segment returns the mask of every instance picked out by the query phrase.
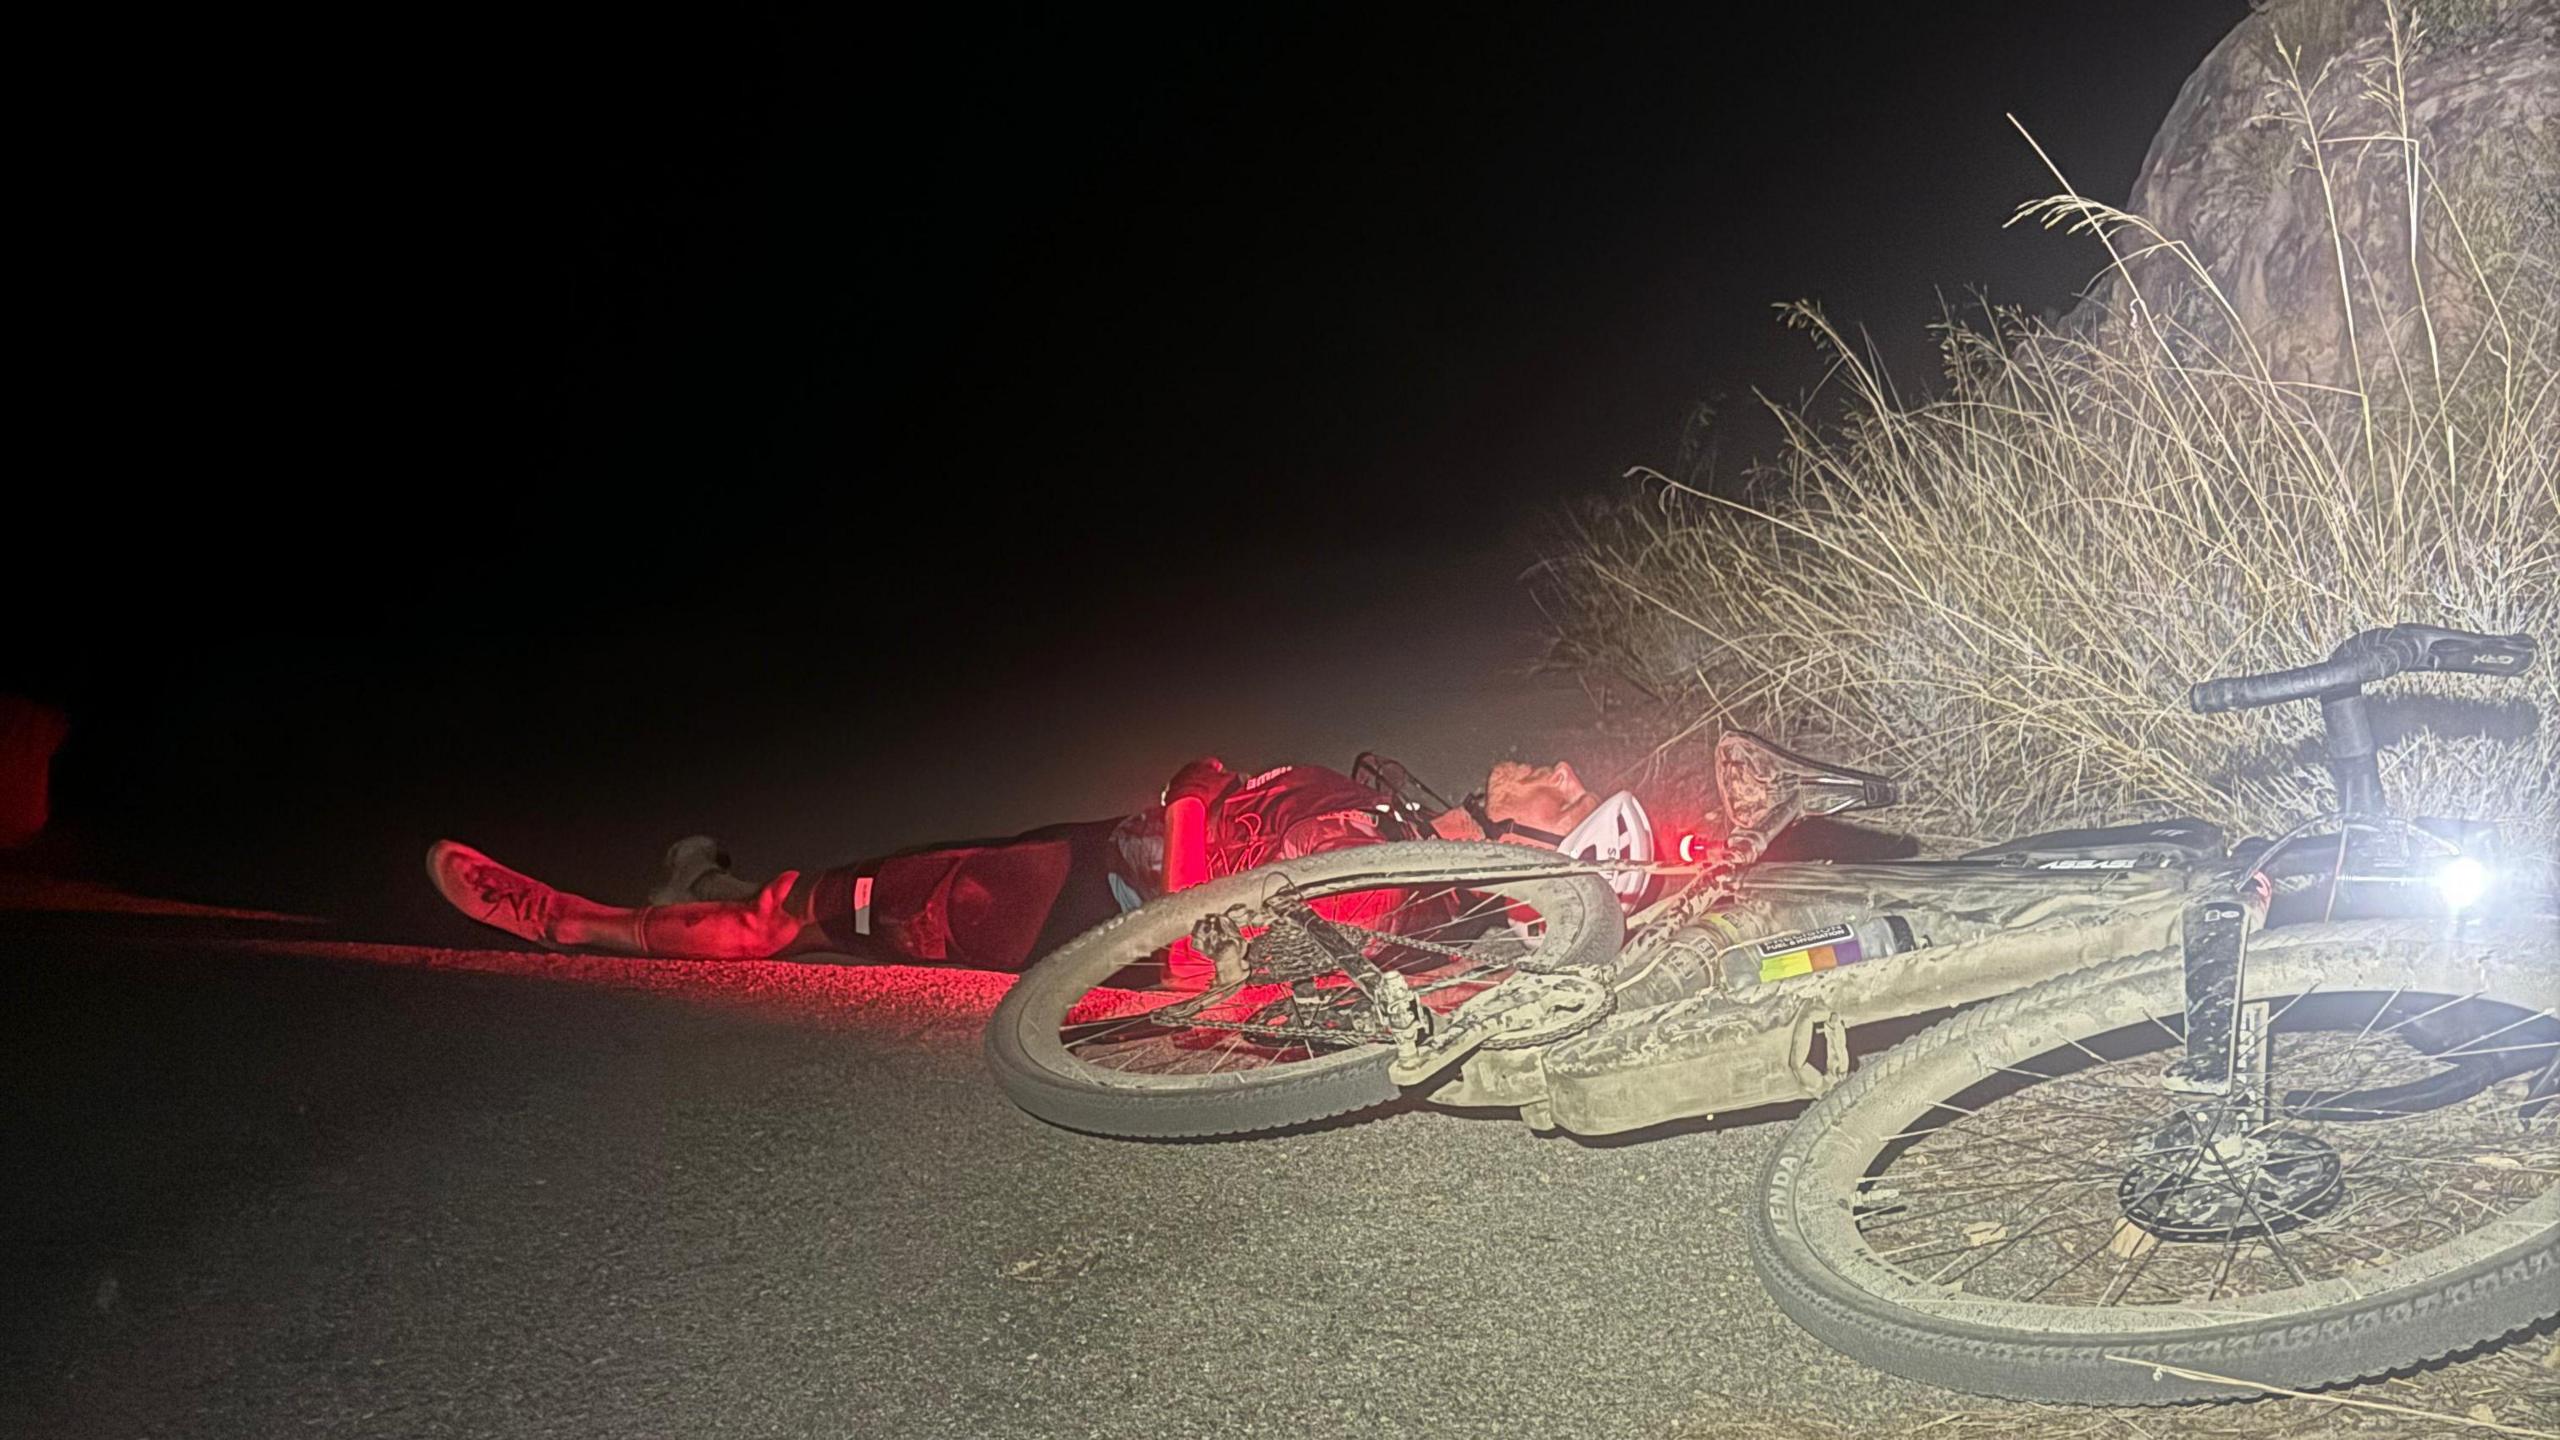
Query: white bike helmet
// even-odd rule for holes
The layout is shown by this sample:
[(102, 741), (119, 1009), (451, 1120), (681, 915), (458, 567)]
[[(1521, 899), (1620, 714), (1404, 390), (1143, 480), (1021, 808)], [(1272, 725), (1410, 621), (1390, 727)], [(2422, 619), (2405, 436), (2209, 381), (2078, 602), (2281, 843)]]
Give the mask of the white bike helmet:
[[(1651, 862), (1655, 854), (1654, 836), (1648, 815), (1633, 793), (1621, 790), (1608, 797), (1558, 843), (1558, 852), (1578, 859), (1604, 861), (1623, 860), (1639, 865)], [(1632, 901), (1641, 896), (1653, 877), (1641, 868), (1607, 872), (1604, 878), (1623, 901)]]

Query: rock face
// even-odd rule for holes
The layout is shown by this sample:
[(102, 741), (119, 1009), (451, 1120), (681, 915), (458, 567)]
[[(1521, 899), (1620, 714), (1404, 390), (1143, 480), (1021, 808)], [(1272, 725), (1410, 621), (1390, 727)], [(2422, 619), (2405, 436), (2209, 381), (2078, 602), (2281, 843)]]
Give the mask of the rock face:
[[(2450, 368), (2486, 332), (2484, 295), (2523, 278), (2548, 290), (2560, 245), (2560, 0), (2453, 0), (2389, 7), (2381, 0), (2264, 0), (2190, 76), (2152, 144), (2127, 207), (2193, 249), (2249, 330), (2275, 379), (2351, 384), (2397, 362), (2421, 372), (2433, 363)], [(2132, 265), (2144, 300), (2200, 330), (2218, 349), (2230, 340), (2216, 307), (2173, 257), (2155, 254)], [(2130, 297), (2120, 277), (2093, 289), (2091, 307), (2121, 315)], [(2431, 360), (2422, 299), (2439, 358)]]

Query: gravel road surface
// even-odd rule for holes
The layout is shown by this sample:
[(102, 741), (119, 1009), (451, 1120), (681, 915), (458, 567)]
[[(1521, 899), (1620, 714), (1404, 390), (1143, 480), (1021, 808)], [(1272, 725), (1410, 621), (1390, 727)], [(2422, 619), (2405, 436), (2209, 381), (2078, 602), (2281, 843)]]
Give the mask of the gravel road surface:
[[(1740, 1219), (1776, 1125), (1694, 1129), (1610, 1147), (1535, 1136), (1515, 1122), (1420, 1109), (1255, 1143), (1130, 1144), (1058, 1132), (1012, 1111), (981, 1070), (975, 1033), (1003, 978), (927, 970), (685, 965), (159, 933), (109, 937), (61, 929), (1, 940), (22, 985), (0, 1062), (9, 1076), (6, 1385), (0, 1432), (52, 1436), (669, 1436), (1752, 1435), (2084, 1433), (2091, 1413), (1999, 1406), (1875, 1374), (1810, 1342), (1769, 1305), (1749, 1273)], [(2182, 1434), (2191, 1420), (2152, 1413), (2142, 1434)], [(2501, 1419), (2523, 1419), (2549, 1392), (2504, 1401)]]

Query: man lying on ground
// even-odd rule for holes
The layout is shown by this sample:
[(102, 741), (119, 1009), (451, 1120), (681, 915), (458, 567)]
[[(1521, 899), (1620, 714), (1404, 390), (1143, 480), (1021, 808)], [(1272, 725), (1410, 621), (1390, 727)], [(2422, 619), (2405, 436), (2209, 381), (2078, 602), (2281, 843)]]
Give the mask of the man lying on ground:
[[(1120, 819), (1050, 826), (995, 842), (936, 846), (833, 869), (785, 872), (760, 885), (734, 875), (716, 840), (695, 836), (674, 845), (647, 904), (634, 908), (604, 904), (556, 889), (452, 840), (438, 841), (426, 855), (429, 877), (446, 900), (472, 919), (543, 946), (679, 959), (747, 960), (827, 953), (873, 960), (944, 963), (1018, 971), (1073, 936), (1166, 890), (1165, 876), (1216, 878), (1277, 861), (1395, 838), (1396, 797), (1323, 767), (1296, 765), (1240, 776), (1212, 756), (1183, 767), (1155, 807)], [(1599, 806), (1568, 762), (1536, 766), (1509, 760), (1493, 767), (1481, 802), (1433, 817), (1429, 830), (1443, 839), (1500, 839), (1553, 846)], [(1205, 824), (1175, 826), (1175, 854), (1167, 856), (1167, 808), (1185, 800), (1201, 801)]]

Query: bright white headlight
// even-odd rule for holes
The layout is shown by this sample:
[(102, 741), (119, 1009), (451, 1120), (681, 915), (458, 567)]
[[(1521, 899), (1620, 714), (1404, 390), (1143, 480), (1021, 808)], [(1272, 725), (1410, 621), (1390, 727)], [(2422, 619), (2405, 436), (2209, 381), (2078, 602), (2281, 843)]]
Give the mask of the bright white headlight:
[(2490, 874), (2486, 866), (2471, 856), (2456, 856), (2446, 862), (2437, 872), (2436, 881), (2441, 895), (2450, 909), (2461, 910), (2477, 902), (2489, 888)]

